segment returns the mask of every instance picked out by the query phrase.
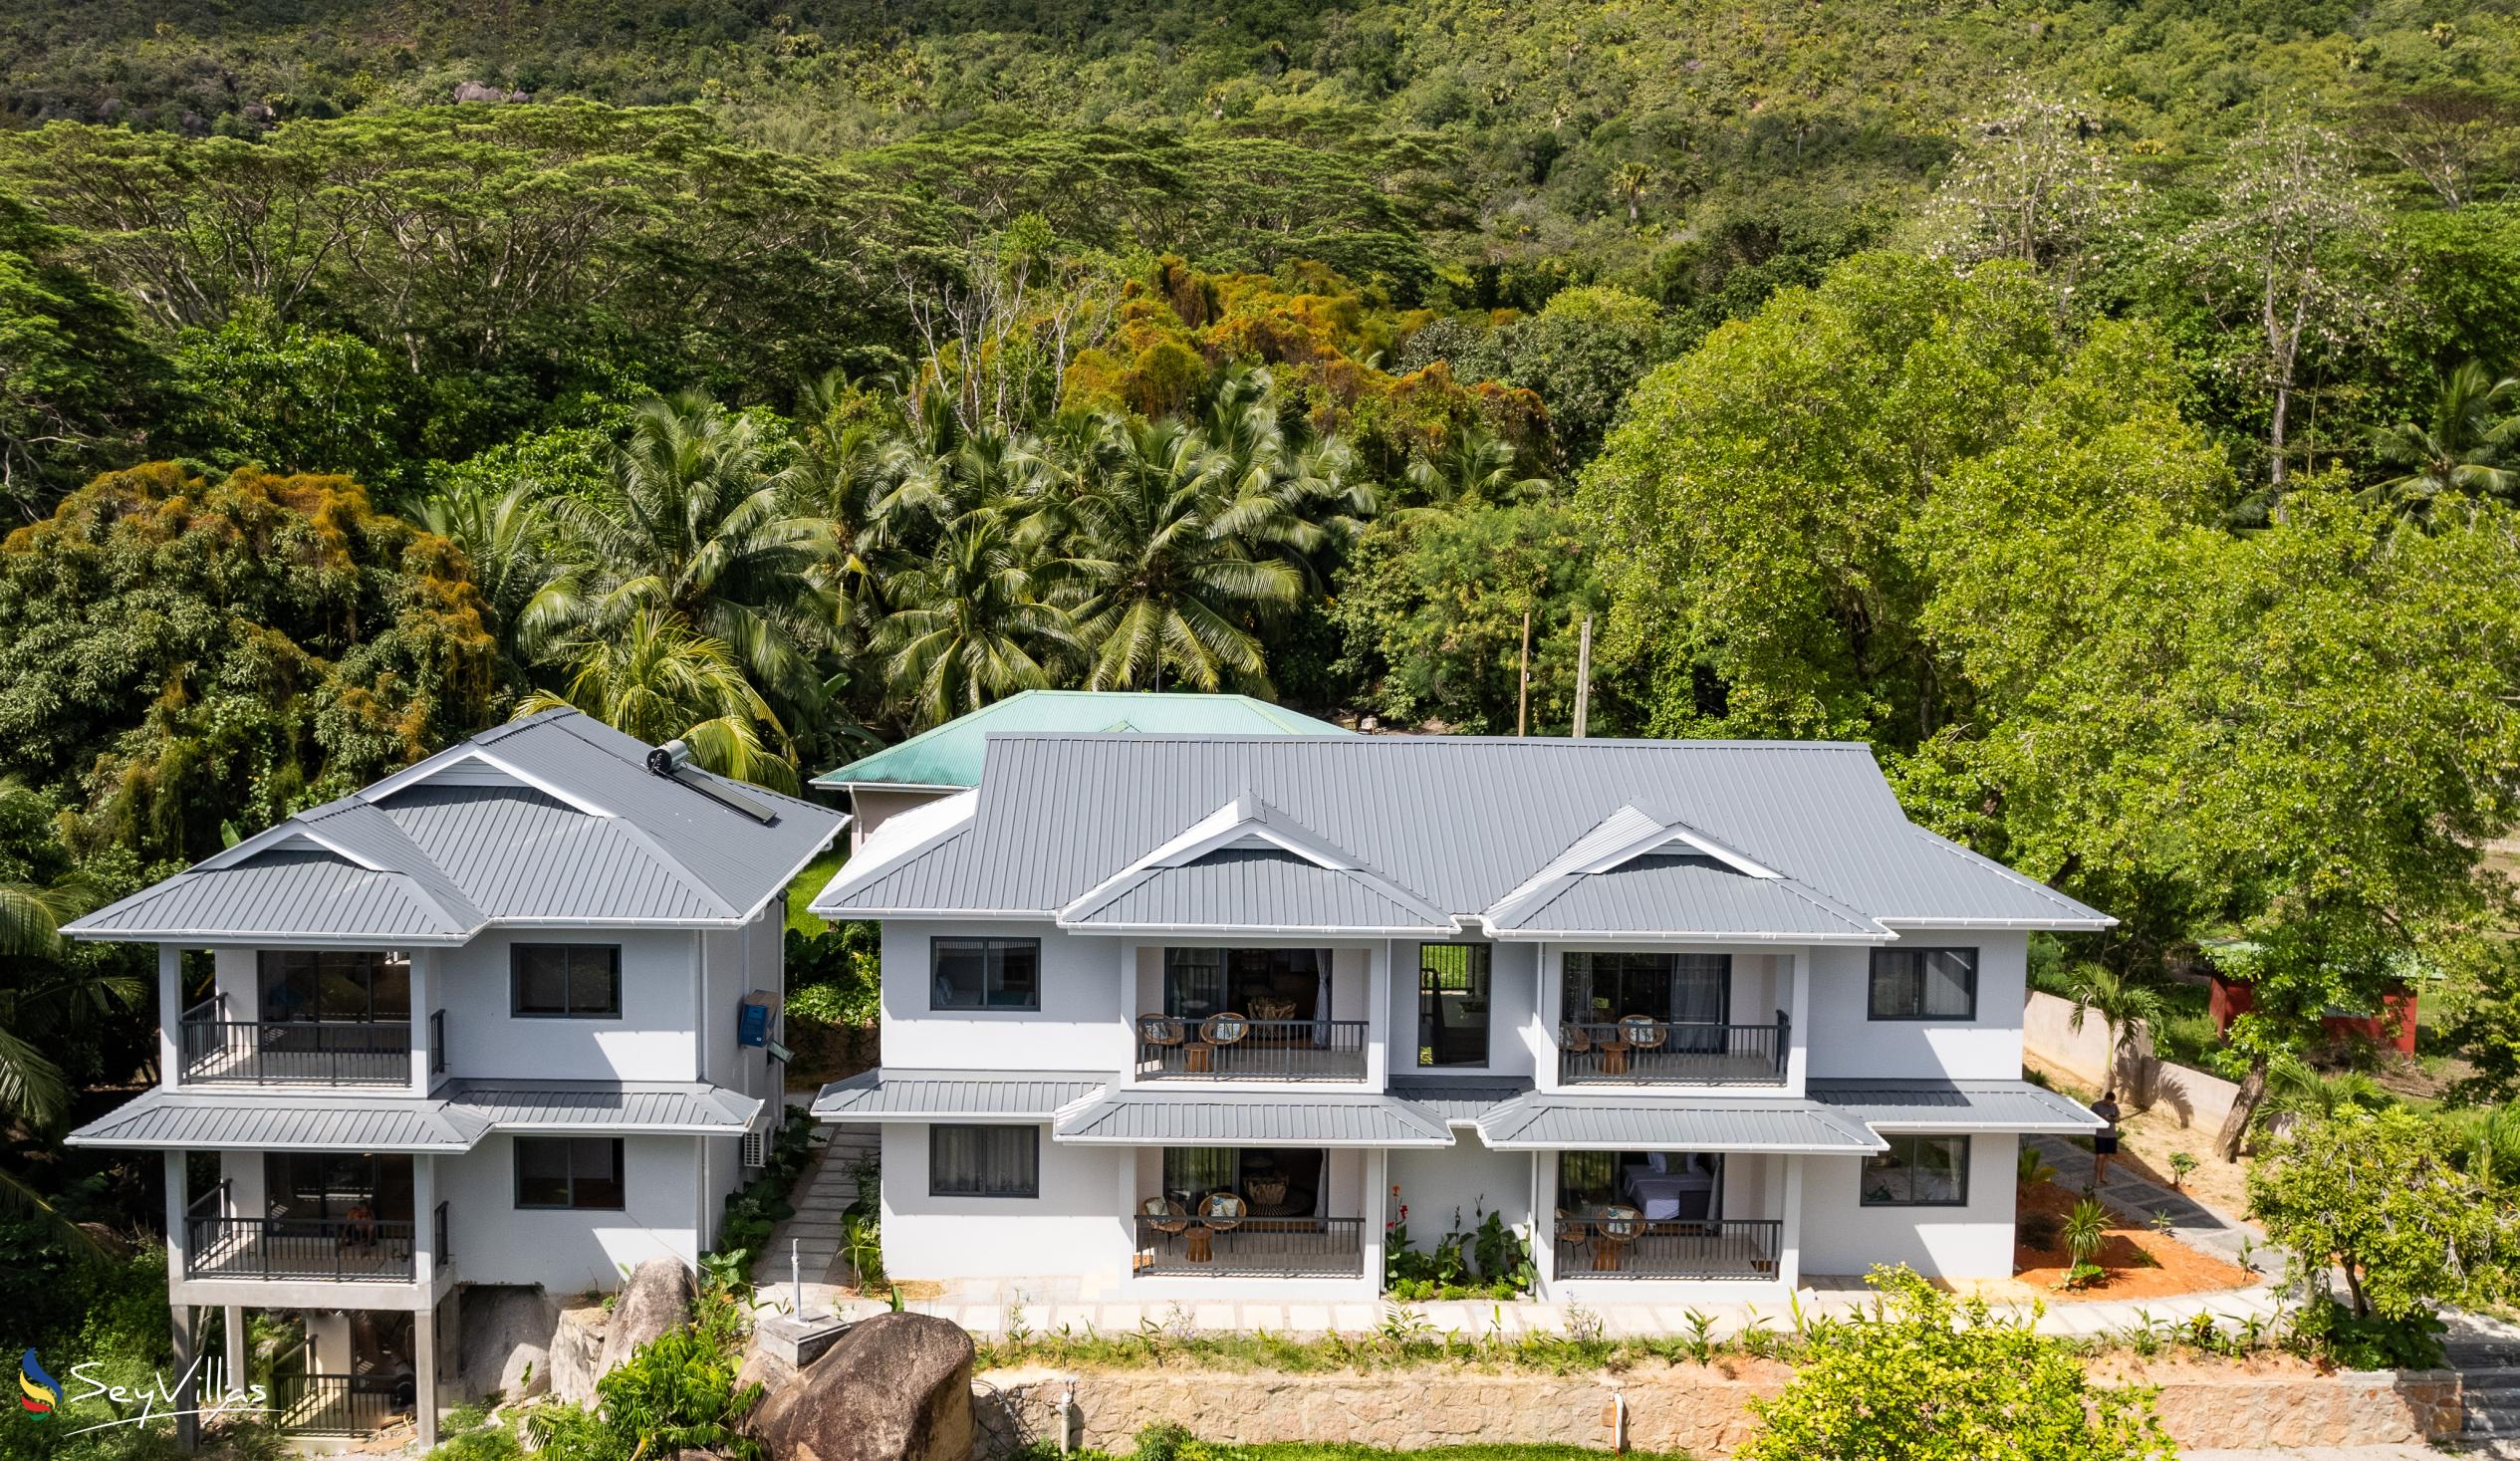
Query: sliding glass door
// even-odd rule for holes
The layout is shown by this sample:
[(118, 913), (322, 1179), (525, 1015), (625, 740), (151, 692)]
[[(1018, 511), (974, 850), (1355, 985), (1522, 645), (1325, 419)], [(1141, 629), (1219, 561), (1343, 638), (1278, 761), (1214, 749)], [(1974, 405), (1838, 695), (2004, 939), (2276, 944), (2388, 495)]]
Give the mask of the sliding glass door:
[(1611, 1024), (1632, 1015), (1668, 1023), (1719, 1025), (1728, 1022), (1730, 961), (1729, 955), (1622, 951), (1618, 952), (1570, 952), (1564, 955), (1562, 1020), (1571, 1024)]

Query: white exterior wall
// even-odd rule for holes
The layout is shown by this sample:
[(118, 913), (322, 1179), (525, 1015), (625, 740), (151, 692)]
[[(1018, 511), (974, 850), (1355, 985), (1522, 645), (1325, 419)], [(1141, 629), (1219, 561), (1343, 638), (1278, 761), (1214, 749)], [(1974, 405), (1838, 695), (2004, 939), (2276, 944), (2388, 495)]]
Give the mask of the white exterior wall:
[[(697, 1062), (698, 956), (705, 935), (695, 930), (501, 929), (490, 930), (459, 949), (439, 951), (431, 994), (435, 1008), (444, 1009), (449, 1080), (468, 1077), (682, 1082), (702, 1079)], [(519, 1018), (511, 1015), (510, 946), (516, 943), (618, 944), (622, 950), (622, 1015), (613, 1019)], [(720, 1026), (734, 1019), (731, 999), (725, 1009), (706, 1012)]]
[(770, 1040), (781, 1039), (784, 1004), (784, 903), (775, 897), (760, 915), (740, 929), (706, 931), (703, 940), (706, 997), (696, 1007), (693, 1016), (703, 1036), (704, 1080), (776, 1103), (780, 1094), (771, 1071), (767, 1047), (745, 1047), (738, 1040), (739, 1009), (747, 995), (758, 990), (772, 997)]
[(1855, 1156), (1805, 1156), (1802, 1190), (1802, 1264), (1805, 1274), (1861, 1275), (1877, 1264), (1908, 1264), (1926, 1277), (1947, 1279), (2002, 1278), (2012, 1275), (2016, 1136), (2005, 1133), (1973, 1136), (1965, 1207), (1863, 1207), (1860, 1202), (1859, 1183), (1863, 1160)]
[[(883, 1064), (894, 1069), (942, 1069), (960, 1071), (1120, 1071), (1134, 1059), (1131, 1028), (1122, 1012), (1121, 970), (1131, 951), (1118, 939), (1069, 936), (1049, 924), (994, 920), (940, 922), (885, 920), (881, 931)], [(931, 1011), (931, 940), (938, 937), (1026, 937), (1041, 941), (1041, 997), (1038, 1011)]]
[[(701, 1138), (685, 1135), (630, 1135), (624, 1137), (625, 1211), (520, 1210), (515, 1206), (513, 1139), (505, 1132), (492, 1132), (467, 1154), (437, 1158), (437, 1192), (448, 1201), (456, 1276), (465, 1283), (540, 1285), (556, 1297), (619, 1288), (626, 1270), (662, 1255), (696, 1267), (703, 1205), (699, 1169)], [(709, 1138), (724, 1154), (715, 1160), (732, 1165), (728, 1138)], [(705, 1205), (713, 1225), (719, 1198), (711, 1194)]]
[(882, 1127), (882, 1245), (885, 1268), (892, 1277), (904, 1279), (1100, 1277), (1111, 1282), (1126, 1277), (1134, 1209), (1135, 1148), (1062, 1146), (1050, 1141), (1047, 1124), (1040, 1127), (1040, 1196), (1033, 1199), (929, 1196), (929, 1127), (914, 1123), (887, 1123)]
[(1914, 1020), (1875, 1021), (1868, 1018), (1870, 950), (1862, 947), (1822, 946), (1811, 951), (1809, 1074), (1813, 1079), (1854, 1078), (1978, 1080), (2019, 1080), (2022, 1072), (2022, 1027), (2028, 934), (2016, 931), (1899, 929), (1901, 943), (1933, 947), (1975, 947), (1978, 951), (1977, 1017), (1971, 1022)]
[[(1395, 1149), (1388, 1153), (1388, 1183), (1406, 1210), (1411, 1248), (1428, 1252), (1457, 1225), (1462, 1232), (1475, 1231), (1485, 1211), (1501, 1213), (1507, 1225), (1528, 1238), (1532, 1231), (1533, 1160), (1530, 1152), (1492, 1150), (1480, 1142), (1473, 1131), (1456, 1130), (1457, 1145), (1449, 1148)], [(1386, 1190), (1380, 1215), (1388, 1221), (1399, 1217)]]

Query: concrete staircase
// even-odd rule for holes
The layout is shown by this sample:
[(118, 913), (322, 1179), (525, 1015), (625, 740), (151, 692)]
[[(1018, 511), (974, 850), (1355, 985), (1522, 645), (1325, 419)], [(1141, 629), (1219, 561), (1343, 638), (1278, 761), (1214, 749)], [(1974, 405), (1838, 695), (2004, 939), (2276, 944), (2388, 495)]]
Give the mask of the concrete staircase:
[(873, 1160), (879, 1151), (879, 1129), (870, 1125), (833, 1125), (825, 1127), (826, 1138), (789, 1197), (796, 1215), (777, 1224), (752, 1273), (756, 1284), (785, 1284), (791, 1276), (791, 1246), (801, 1260), (803, 1279), (809, 1284), (849, 1284), (856, 1277), (844, 1254), (843, 1216), (859, 1195), (854, 1169), (863, 1162)]
[(2459, 1441), (2465, 1454), (2495, 1458), (2499, 1461), (2520, 1461), (2520, 1339), (2460, 1337), (2447, 1342), (2447, 1364), (2460, 1373), (2465, 1423)]

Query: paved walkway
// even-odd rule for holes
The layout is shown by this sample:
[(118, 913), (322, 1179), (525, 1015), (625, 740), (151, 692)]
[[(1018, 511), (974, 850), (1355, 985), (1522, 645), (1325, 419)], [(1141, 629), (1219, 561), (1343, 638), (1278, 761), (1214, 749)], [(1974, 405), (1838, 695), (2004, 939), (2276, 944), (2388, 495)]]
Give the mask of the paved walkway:
[[(2186, 1194), (2167, 1189), (2134, 1172), (2125, 1161), (2113, 1165), (2099, 1195), (2111, 1207), (2149, 1226), (2160, 1214), (2169, 1216), (2172, 1234), (2190, 1246), (2264, 1272), (2281, 1269), (2280, 1256), (2264, 1250), (2264, 1234), (2207, 1207)], [(2090, 1185), (2095, 1157), (2063, 1136), (2032, 1135), (2022, 1138), (2056, 1169), (2058, 1184), (2072, 1191)]]
[(873, 1160), (878, 1150), (878, 1133), (871, 1125), (824, 1125), (822, 1142), (790, 1195), (797, 1213), (776, 1225), (752, 1271), (755, 1284), (777, 1287), (781, 1298), (789, 1297), (793, 1255), (808, 1287), (809, 1305), (828, 1302), (828, 1294), (817, 1300), (812, 1290), (853, 1281), (854, 1271), (843, 1254), (843, 1215), (859, 1196), (855, 1170), (860, 1162)]

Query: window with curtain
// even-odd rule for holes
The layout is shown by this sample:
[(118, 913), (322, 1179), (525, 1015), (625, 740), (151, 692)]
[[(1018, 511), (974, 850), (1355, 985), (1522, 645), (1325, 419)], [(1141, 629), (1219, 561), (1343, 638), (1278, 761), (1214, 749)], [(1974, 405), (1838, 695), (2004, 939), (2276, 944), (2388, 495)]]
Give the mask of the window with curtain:
[(522, 943), (511, 946), (512, 1014), (532, 1018), (618, 1018), (622, 1013), (621, 949), (615, 945)]
[(1975, 1016), (1977, 981), (1977, 950), (1973, 948), (1885, 948), (1873, 950), (1870, 975), (1869, 1018), (1876, 1020), (1935, 1020), (1972, 1021)]
[(1964, 1206), (1967, 1201), (1969, 1138), (1962, 1135), (1923, 1135), (1919, 1136), (1885, 1136), (1889, 1149), (1866, 1158), (1861, 1185), (1862, 1206)]
[(378, 951), (339, 950), (262, 950), (258, 956), (258, 992), (262, 1020), (269, 1022), (365, 1022), (408, 1020), (409, 1014), (409, 968), (406, 956)]
[(1489, 1056), (1491, 997), (1490, 946), (1485, 944), (1429, 943), (1419, 945), (1419, 1066), (1486, 1066)]
[(526, 1209), (624, 1210), (627, 1205), (623, 1139), (619, 1138), (545, 1137), (519, 1136), (513, 1139), (515, 1170), (515, 1207)]
[(931, 1006), (933, 1010), (977, 1010), (1036, 1011), (1040, 1010), (1040, 940), (1036, 938), (938, 938), (931, 940), (932, 971)]
[(1028, 1198), (1039, 1197), (1039, 1130), (1033, 1126), (939, 1124), (930, 1127), (929, 1195)]
[(1643, 1015), (1674, 1023), (1724, 1024), (1728, 1017), (1730, 955), (1653, 952), (1571, 952), (1563, 955), (1563, 1020), (1572, 1023), (1611, 1023), (1630, 1015)]

